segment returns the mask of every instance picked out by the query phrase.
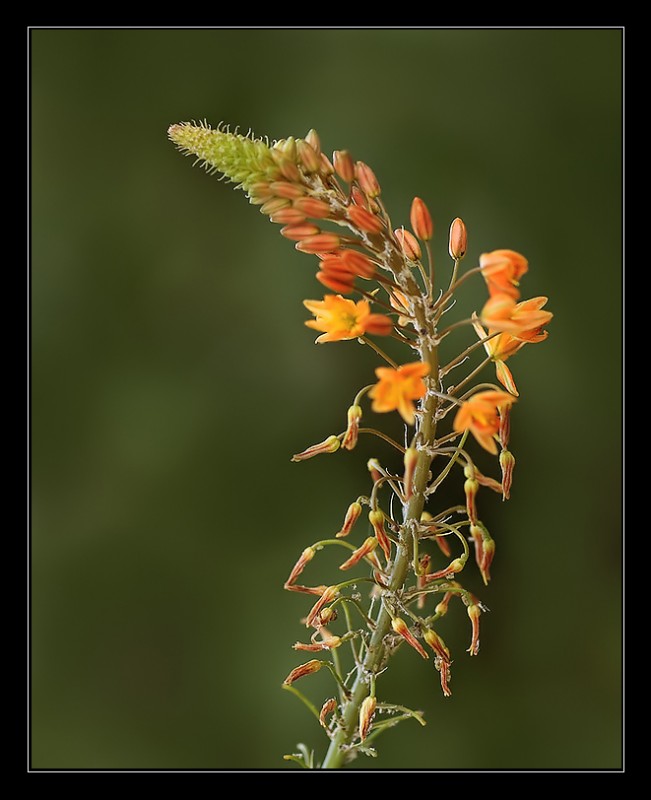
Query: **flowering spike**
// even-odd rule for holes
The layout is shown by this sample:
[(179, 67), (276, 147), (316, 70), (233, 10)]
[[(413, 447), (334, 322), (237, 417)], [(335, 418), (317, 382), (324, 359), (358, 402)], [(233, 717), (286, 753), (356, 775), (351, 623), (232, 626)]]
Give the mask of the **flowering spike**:
[(502, 482), (503, 500), (508, 500), (510, 497), (510, 492), (512, 484), (512, 480), (515, 463), (515, 458), (509, 450), (503, 449), (500, 453), (499, 460), (502, 473)]
[(323, 665), (323, 662), (313, 659), (293, 669), (289, 674), (282, 684), (290, 686), (298, 679), (305, 676), (319, 671)]
[(465, 224), (460, 218), (456, 218), (451, 225), (449, 235), (449, 253), (452, 258), (456, 260), (462, 260), (467, 250), (467, 233)]
[(401, 619), (397, 617), (394, 617), (391, 623), (393, 630), (401, 636), (413, 648), (425, 659), (430, 658), (422, 646), (414, 636), (405, 622)]
[(350, 505), (346, 513), (344, 521), (341, 530), (336, 534), (336, 538), (342, 538), (348, 536), (354, 525), (361, 515), (362, 511), (362, 505), (357, 501), (356, 501)]
[(429, 241), (433, 236), (433, 222), (429, 211), (423, 200), (416, 196), (412, 202), (410, 216), (411, 226), (417, 237), (423, 241)]
[(342, 443), (342, 448), (349, 450), (353, 450), (357, 444), (359, 428), (359, 422), (362, 417), (362, 408), (358, 405), (349, 406), (347, 413), (347, 426)]
[(377, 703), (375, 696), (367, 696), (362, 703), (360, 707), (359, 720), (359, 735), (362, 742), (366, 739), (371, 726)]
[(310, 447), (300, 453), (293, 455), (291, 461), (296, 462), (303, 461), (323, 453), (334, 453), (340, 448), (340, 441), (338, 437), (334, 435), (330, 435), (324, 441)]

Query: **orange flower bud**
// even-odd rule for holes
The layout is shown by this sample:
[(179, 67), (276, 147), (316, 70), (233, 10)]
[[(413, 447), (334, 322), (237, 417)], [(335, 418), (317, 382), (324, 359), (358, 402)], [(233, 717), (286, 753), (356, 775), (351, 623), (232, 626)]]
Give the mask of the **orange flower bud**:
[(325, 219), (329, 217), (331, 213), (331, 208), (327, 202), (311, 197), (300, 197), (294, 201), (294, 207), (305, 213), (308, 217), (320, 219)]
[(320, 229), (315, 225), (308, 223), (293, 225), (287, 225), (281, 229), (280, 233), (284, 237), (294, 241), (299, 241), (304, 238), (320, 233)]
[(282, 175), (287, 181), (297, 182), (301, 180), (301, 175), (294, 161), (292, 161), (286, 158), (282, 158), (278, 163), (279, 168)]
[(375, 536), (382, 549), (386, 559), (388, 562), (390, 560), (391, 552), (391, 542), (385, 530), (385, 515), (380, 509), (369, 511), (369, 521), (373, 528)]
[(324, 233), (307, 237), (295, 245), (296, 249), (302, 252), (310, 254), (328, 253), (338, 249), (341, 243), (340, 237), (334, 234)]
[(354, 250), (348, 249), (344, 249), (340, 251), (340, 258), (347, 268), (355, 274), (363, 278), (369, 279), (374, 277), (376, 273), (376, 267), (369, 257), (364, 254)]
[(410, 447), (406, 449), (404, 456), (404, 474), (403, 481), (404, 485), (405, 499), (408, 500), (412, 497), (413, 481), (415, 472), (419, 457), (418, 450), (414, 447)]
[(319, 271), (316, 274), (317, 280), (323, 285), (332, 290), (341, 294), (346, 294), (352, 292), (354, 288), (354, 276), (349, 274), (340, 274), (331, 272)]
[(289, 199), (277, 197), (272, 197), (260, 206), (260, 212), (267, 215), (273, 214), (285, 208), (289, 208), (291, 204)]
[(342, 446), (344, 449), (351, 450), (356, 446), (358, 438), (359, 422), (362, 417), (362, 408), (358, 405), (354, 405), (349, 408), (347, 414), (347, 428), (342, 442)]
[(274, 223), (286, 225), (299, 225), (305, 222), (306, 218), (305, 214), (295, 208), (287, 207), (274, 212), (270, 217), (270, 221)]
[(333, 152), (333, 161), (334, 167), (337, 173), (345, 182), (350, 183), (354, 179), (355, 173), (354, 163), (348, 151), (343, 150)]
[(441, 686), (444, 696), (448, 698), (452, 694), (449, 688), (450, 672), (450, 666), (449, 662), (439, 658), (435, 665), (440, 674), (440, 678)]
[(424, 241), (429, 241), (433, 235), (433, 224), (431, 216), (427, 207), (421, 198), (415, 197), (412, 203), (410, 216), (411, 226), (417, 237)]
[(464, 490), (466, 498), (466, 508), (468, 517), (472, 524), (476, 524), (477, 520), (476, 503), (476, 498), (479, 488), (479, 483), (474, 478), (468, 477), (464, 484)]
[(510, 405), (502, 405), (498, 407), (499, 423), (498, 435), (502, 448), (506, 449), (508, 446), (510, 438), (510, 417), (511, 409)]
[(336, 586), (328, 586), (319, 599), (311, 609), (306, 618), (306, 626), (308, 627), (313, 624), (315, 620), (319, 617), (321, 611), (326, 605), (334, 600), (338, 596), (339, 592)]
[(334, 435), (330, 435), (324, 441), (310, 447), (300, 453), (293, 456), (291, 460), (293, 462), (297, 462), (302, 461), (323, 453), (334, 453), (340, 448), (340, 441), (338, 437)]
[(468, 616), (470, 617), (472, 625), (472, 638), (470, 647), (468, 649), (469, 655), (477, 655), (479, 651), (479, 618), (481, 614), (481, 609), (479, 605), (474, 603), (469, 605), (467, 609)]
[(362, 514), (362, 505), (356, 501), (348, 507), (341, 530), (336, 534), (336, 538), (342, 538), (348, 536), (356, 522)]
[(311, 129), (306, 135), (305, 140), (314, 150), (317, 154), (321, 154), (321, 145), (320, 138), (318, 134), (315, 129)]
[(307, 173), (317, 172), (320, 167), (320, 160), (318, 154), (311, 145), (311, 144), (304, 140), (299, 140), (296, 145), (298, 157)]
[(324, 703), (319, 714), (319, 721), (321, 725), (327, 729), (326, 718), (336, 710), (337, 706), (337, 702), (335, 698), (328, 698)]
[(502, 472), (502, 484), (503, 500), (508, 500), (510, 497), (510, 492), (512, 484), (512, 480), (515, 463), (515, 458), (509, 450), (504, 449), (500, 452), (499, 461)]
[(378, 544), (378, 540), (374, 537), (368, 537), (360, 547), (356, 549), (346, 561), (340, 565), (339, 570), (347, 570), (359, 563), (363, 558), (372, 553), (375, 548)]
[(416, 261), (420, 260), (422, 254), (420, 246), (416, 238), (408, 231), (403, 228), (394, 229), (394, 233), (401, 248), (405, 255), (410, 259)]
[(359, 716), (359, 730), (360, 740), (363, 742), (366, 738), (368, 734), (376, 708), (377, 703), (375, 696), (369, 696), (365, 698), (360, 707)]
[(317, 672), (321, 669), (323, 662), (314, 659), (299, 666), (292, 670), (284, 681), (284, 685), (292, 685), (294, 681), (307, 675)]
[(305, 193), (305, 189), (298, 184), (285, 181), (275, 181), (270, 184), (270, 187), (272, 194), (278, 197), (290, 199), (294, 199), (302, 197)]
[(285, 584), (285, 588), (286, 588), (294, 583), (296, 579), (303, 571), (308, 562), (312, 560), (315, 554), (315, 550), (311, 547), (307, 547), (302, 553), (292, 570)]
[(352, 204), (365, 208), (371, 205), (361, 190), (355, 184), (351, 189), (351, 200)]
[(450, 663), (450, 652), (442, 638), (432, 629), (428, 629), (424, 632), (423, 637), (426, 642), (433, 650), (438, 657)]
[(295, 161), (297, 156), (296, 141), (293, 136), (287, 138), (278, 140), (271, 149), (271, 154), (276, 164), (284, 158)]
[(364, 162), (358, 161), (355, 166), (355, 172), (357, 180), (361, 189), (368, 197), (373, 198), (379, 196), (381, 192), (379, 183), (372, 169)]
[(266, 200), (271, 198), (274, 196), (269, 184), (265, 182), (257, 182), (250, 186), (248, 192), (251, 203), (257, 204), (261, 204)]
[(322, 176), (329, 176), (333, 175), (335, 171), (333, 165), (326, 155), (322, 152), (319, 157), (320, 159), (320, 169), (319, 171)]
[(435, 614), (441, 617), (446, 615), (448, 610), (449, 602), (453, 596), (453, 592), (446, 592), (442, 600), (439, 602), (435, 608)]
[(406, 642), (417, 651), (423, 658), (428, 659), (429, 657), (427, 653), (411, 632), (409, 628), (403, 620), (397, 617), (392, 619), (392, 627), (394, 631), (404, 638)]
[(380, 219), (364, 208), (357, 206), (350, 206), (346, 212), (349, 219), (357, 228), (363, 231), (371, 233), (380, 233), (383, 229), (383, 225)]
[(467, 250), (467, 233), (465, 224), (460, 218), (456, 218), (451, 224), (449, 235), (449, 253), (452, 258), (456, 260), (462, 260)]
[(485, 586), (490, 579), (490, 568), (495, 552), (495, 543), (487, 529), (481, 522), (470, 526), (470, 534), (474, 543), (476, 562), (480, 570)]
[(382, 314), (370, 314), (365, 323), (366, 333), (379, 336), (387, 336), (391, 335), (394, 329), (394, 323), (392, 319)]

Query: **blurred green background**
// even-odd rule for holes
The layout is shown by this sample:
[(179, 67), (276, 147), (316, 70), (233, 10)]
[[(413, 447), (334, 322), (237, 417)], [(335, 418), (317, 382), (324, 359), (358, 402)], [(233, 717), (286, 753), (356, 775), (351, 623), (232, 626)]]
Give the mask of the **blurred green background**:
[[(482, 652), (468, 658), (468, 621), (460, 606), (439, 627), (455, 654), (451, 700), (443, 700), (432, 666), (404, 647), (380, 684), (383, 698), (423, 709), (430, 725), (404, 724), (378, 741), (380, 760), (359, 759), (354, 766), (458, 768), (617, 768), (621, 766), (620, 691), (621, 31), (614, 30), (37, 30), (32, 32), (33, 324), (32, 748), (36, 768), (274, 768), (299, 740), (324, 752), (326, 739), (297, 699), (280, 690), (281, 679), (303, 658), (291, 650), (310, 598), (282, 592), (282, 582), (304, 545), (338, 530), (346, 504), (368, 488), (365, 459), (375, 454), (397, 469), (389, 449), (365, 441), (358, 451), (292, 465), (289, 455), (339, 429), (354, 391), (372, 378), (373, 354), (351, 343), (315, 348), (301, 300), (321, 297), (312, 258), (296, 252), (243, 197), (182, 159), (165, 137), (169, 123), (191, 119), (223, 120), (274, 138), (318, 129), (325, 149), (346, 148), (375, 168), (395, 224), (407, 221), (412, 196), (425, 197), (439, 228), (434, 247), (441, 273), (448, 274), (446, 227), (459, 214), (470, 229), (469, 267), (484, 250), (513, 247), (531, 260), (523, 295), (548, 294), (555, 316), (547, 343), (527, 349), (510, 362), (522, 395), (513, 417), (512, 447), (518, 459), (512, 503), (481, 493), (481, 510), (498, 544), (492, 584), (485, 590), (473, 568), (466, 582), (492, 610), (482, 618)], [(482, 305), (486, 291), (479, 280), (465, 287), (458, 314)], [(330, 582), (336, 560), (324, 554), (305, 576), (312, 583)], [(318, 674), (302, 686), (317, 704), (332, 692), (327, 676)], [(458, 502), (460, 483), (447, 491)]]

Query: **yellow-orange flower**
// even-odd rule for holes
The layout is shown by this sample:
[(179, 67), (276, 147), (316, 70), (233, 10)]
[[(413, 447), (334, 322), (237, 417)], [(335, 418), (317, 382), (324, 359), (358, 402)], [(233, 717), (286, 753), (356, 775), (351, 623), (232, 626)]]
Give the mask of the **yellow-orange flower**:
[(362, 336), (367, 333), (378, 335), (389, 335), (393, 329), (393, 321), (385, 315), (371, 313), (369, 301), (365, 300), (355, 301), (345, 298), (340, 295), (325, 295), (323, 301), (305, 300), (304, 305), (317, 319), (304, 322), (307, 326), (323, 333), (316, 339), (317, 343), (352, 339)]
[(459, 409), (453, 423), (454, 430), (458, 432), (469, 430), (484, 449), (493, 454), (497, 454), (497, 449), (495, 437), (499, 430), (499, 418), (498, 409), (502, 406), (509, 406), (517, 399), (508, 393), (494, 390), (480, 391), (463, 403)]
[[(505, 331), (484, 343), (484, 350), (495, 363), (497, 378), (510, 393), (518, 396), (518, 392), (511, 372), (504, 362), (527, 343), (537, 343), (545, 340), (549, 333), (541, 329), (552, 319), (552, 313), (539, 310), (547, 303), (547, 297), (537, 297), (517, 304), (509, 297), (503, 294), (490, 299), (482, 311), (482, 320), (492, 326), (486, 331), (475, 316), (473, 325), (478, 337), (482, 339), (503, 329), (499, 327), (499, 312), (509, 315), (515, 329), (512, 333)], [(516, 328), (516, 324), (534, 327)], [(507, 299), (513, 305), (507, 305)]]
[(490, 296), (503, 293), (507, 294), (515, 299), (519, 298), (520, 294), (517, 288), (520, 277), (528, 271), (528, 261), (523, 255), (511, 250), (504, 249), (482, 254), (479, 260), (482, 273), (486, 281)]
[[(546, 305), (548, 298), (543, 296), (518, 303), (508, 294), (501, 293), (491, 296), (482, 309), (480, 317), (483, 323), (488, 326), (491, 331), (502, 331), (511, 333), (514, 337), (524, 341), (530, 341), (536, 336), (540, 335), (541, 329), (550, 322), (553, 317), (552, 312), (540, 310)], [(542, 338), (547, 337), (545, 332)]]
[(421, 398), (425, 395), (427, 390), (423, 379), (430, 371), (429, 365), (419, 362), (415, 362), (400, 366), (396, 369), (384, 367), (376, 368), (376, 374), (380, 381), (369, 391), (369, 397), (373, 399), (372, 407), (373, 411), (382, 413), (397, 410), (408, 425), (413, 425), (415, 420), (415, 409), (413, 401)]

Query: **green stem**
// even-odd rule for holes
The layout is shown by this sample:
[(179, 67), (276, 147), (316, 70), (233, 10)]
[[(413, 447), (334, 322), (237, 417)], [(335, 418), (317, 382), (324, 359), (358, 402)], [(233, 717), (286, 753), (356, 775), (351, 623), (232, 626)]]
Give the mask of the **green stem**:
[[(412, 496), (403, 508), (403, 522), (396, 554), (390, 573), (387, 594), (396, 594), (403, 589), (409, 570), (413, 544), (409, 523), (419, 521), (424, 507), (429, 471), (433, 457), (430, 453), (435, 439), (436, 425), (435, 416), (440, 400), (431, 390), (426, 396), (420, 417), (418, 461), (415, 469)], [(338, 769), (345, 764), (347, 753), (353, 741), (357, 728), (360, 706), (370, 691), (369, 676), (374, 676), (382, 669), (386, 658), (384, 640), (391, 628), (391, 618), (386, 608), (386, 603), (381, 603), (375, 623), (375, 629), (370, 639), (364, 659), (352, 686), (350, 699), (344, 704), (341, 723), (333, 737), (322, 765), (322, 769)], [(419, 350), (422, 361), (430, 366), (430, 381), (439, 386), (439, 365), (434, 323), (427, 311), (426, 299), (421, 296), (413, 276), (402, 272), (402, 265), (398, 256), (391, 265), (397, 279), (403, 283), (401, 290), (415, 299), (414, 310), (419, 333)]]

